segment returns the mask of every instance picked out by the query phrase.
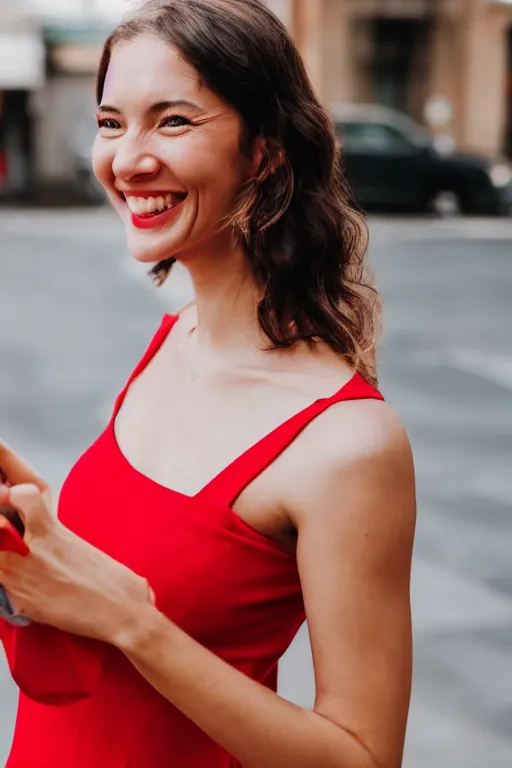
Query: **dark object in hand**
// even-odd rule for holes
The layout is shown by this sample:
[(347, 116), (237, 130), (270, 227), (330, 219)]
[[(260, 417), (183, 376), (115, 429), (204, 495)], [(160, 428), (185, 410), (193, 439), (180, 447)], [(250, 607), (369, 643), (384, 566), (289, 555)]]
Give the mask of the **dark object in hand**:
[[(21, 556), (26, 556), (29, 552), (28, 548), (23, 540), (25, 528), (22, 520), (16, 509), (3, 504), (0, 508), (0, 550), (11, 552)], [(31, 625), (31, 620), (24, 616), (16, 614), (11, 603), (8, 595), (2, 585), (0, 585), (0, 618), (4, 620), (11, 625), (19, 627), (25, 627)], [(2, 516), (4, 520), (2, 525)]]
[(22, 520), (18, 512), (14, 508), (4, 505), (0, 507), (0, 515), (4, 516), (7, 519), (20, 535), (22, 538), (25, 532), (25, 528)]

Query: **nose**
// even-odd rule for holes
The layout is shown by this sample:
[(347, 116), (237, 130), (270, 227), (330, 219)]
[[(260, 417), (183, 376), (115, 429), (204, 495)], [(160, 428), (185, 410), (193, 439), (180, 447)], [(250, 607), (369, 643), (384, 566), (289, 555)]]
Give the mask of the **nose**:
[(113, 172), (116, 178), (127, 181), (139, 176), (145, 177), (158, 175), (161, 165), (158, 159), (145, 147), (138, 142), (125, 135), (116, 148), (116, 153), (112, 165)]

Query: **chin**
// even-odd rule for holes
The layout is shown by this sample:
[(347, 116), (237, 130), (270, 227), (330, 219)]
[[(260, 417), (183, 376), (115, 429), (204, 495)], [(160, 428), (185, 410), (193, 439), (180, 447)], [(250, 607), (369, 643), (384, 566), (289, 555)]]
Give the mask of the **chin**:
[(139, 246), (133, 245), (128, 242), (128, 249), (132, 257), (137, 261), (144, 264), (153, 265), (167, 259), (171, 258), (175, 255), (167, 249), (158, 250), (154, 248), (143, 248)]
[(136, 261), (147, 264), (155, 264), (166, 259), (174, 258), (187, 247), (190, 236), (191, 227), (187, 218), (172, 221), (165, 226), (157, 228), (141, 228), (134, 225), (125, 208), (120, 213), (125, 226), (127, 247), (132, 256)]
[(169, 241), (176, 238), (163, 237), (159, 238), (152, 237), (145, 234), (134, 232), (131, 227), (127, 233), (127, 247), (133, 258), (139, 262), (149, 264), (154, 264), (166, 259), (172, 258), (178, 249), (175, 244)]

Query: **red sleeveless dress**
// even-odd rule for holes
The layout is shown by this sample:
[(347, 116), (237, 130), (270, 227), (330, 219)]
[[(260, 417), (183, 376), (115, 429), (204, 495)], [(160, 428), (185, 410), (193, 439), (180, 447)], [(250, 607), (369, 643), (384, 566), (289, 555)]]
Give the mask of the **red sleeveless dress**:
[[(250, 528), (229, 506), (246, 486), (274, 460), (317, 415), (338, 401), (383, 397), (358, 375), (332, 397), (318, 400), (250, 448), (194, 497), (170, 490), (136, 471), (121, 453), (114, 435), (114, 420), (132, 380), (144, 369), (169, 333), (177, 318), (166, 315), (147, 351), (118, 398), (108, 427), (72, 468), (60, 494), (59, 517), (71, 530), (150, 580), (160, 610), (185, 631), (238, 670), (276, 691), (278, 663), (305, 618), (301, 587), (295, 559), (276, 542)], [(150, 686), (118, 650), (106, 644), (79, 638), (48, 627), (12, 628), (0, 620), (0, 633), (14, 678), (21, 689), (14, 739), (6, 768), (187, 768), (236, 768), (236, 761)]]

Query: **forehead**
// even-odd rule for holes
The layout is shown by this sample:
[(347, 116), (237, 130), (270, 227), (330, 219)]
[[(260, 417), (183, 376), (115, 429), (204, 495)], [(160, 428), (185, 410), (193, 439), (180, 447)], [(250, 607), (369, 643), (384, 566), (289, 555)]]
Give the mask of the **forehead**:
[(207, 100), (211, 101), (215, 95), (201, 84), (199, 75), (192, 65), (185, 61), (179, 52), (163, 40), (154, 35), (140, 35), (132, 40), (119, 42), (114, 45), (104, 84), (103, 101), (110, 103), (122, 100), (136, 100), (140, 102), (152, 102), (181, 98), (188, 98), (203, 104)]

